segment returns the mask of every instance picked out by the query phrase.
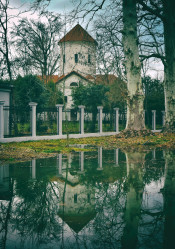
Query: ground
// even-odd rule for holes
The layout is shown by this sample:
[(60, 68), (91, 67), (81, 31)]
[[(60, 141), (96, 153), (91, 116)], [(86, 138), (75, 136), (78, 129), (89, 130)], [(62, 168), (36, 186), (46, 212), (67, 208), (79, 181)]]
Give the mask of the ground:
[[(148, 150), (152, 148), (175, 149), (175, 134), (167, 134), (157, 133), (153, 135), (137, 136), (128, 138), (120, 136), (101, 137), (95, 138), (88, 138), (63, 140), (51, 140), (39, 141), (27, 142), (0, 144), (0, 163), (6, 162), (11, 162), (31, 160), (33, 158), (43, 158), (56, 156), (59, 153), (72, 153), (70, 152), (85, 150), (85, 151), (92, 150), (97, 150), (96, 146), (101, 146), (106, 149), (110, 148), (116, 148), (138, 150)], [(78, 145), (79, 144), (91, 145), (84, 149), (80, 148)]]

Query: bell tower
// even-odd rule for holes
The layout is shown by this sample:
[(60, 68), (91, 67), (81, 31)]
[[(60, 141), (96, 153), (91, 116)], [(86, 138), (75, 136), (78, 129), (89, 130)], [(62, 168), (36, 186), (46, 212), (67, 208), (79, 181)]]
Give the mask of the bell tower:
[(66, 75), (74, 71), (84, 76), (85, 78), (88, 74), (89, 75), (95, 76), (96, 72), (96, 47), (97, 43), (78, 23), (74, 28), (67, 33), (59, 42), (60, 48), (60, 72), (59, 76)]

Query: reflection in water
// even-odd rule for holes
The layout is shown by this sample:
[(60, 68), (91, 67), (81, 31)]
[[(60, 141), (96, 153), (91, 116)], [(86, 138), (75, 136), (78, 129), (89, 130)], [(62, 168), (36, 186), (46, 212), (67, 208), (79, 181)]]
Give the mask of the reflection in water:
[(172, 152), (166, 152), (166, 171), (164, 189), (163, 193), (164, 195), (164, 206), (165, 220), (164, 239), (164, 248), (169, 249), (174, 248), (174, 244), (175, 224), (175, 158)]
[(119, 166), (119, 149), (117, 149), (119, 148), (115, 149), (114, 154), (115, 165), (113, 166)]
[(102, 147), (99, 147), (98, 150), (98, 166), (97, 170), (103, 170), (102, 163)]
[(57, 165), (58, 170), (59, 174), (57, 175), (61, 176), (62, 174), (62, 154), (60, 153), (57, 157), (56, 165)]
[[(84, 173), (84, 151), (80, 151), (82, 152), (79, 152), (79, 157), (80, 171), (77, 173), (81, 173), (79, 174)], [(84, 148), (84, 145), (81, 145), (81, 148)]]
[(36, 160), (34, 158), (32, 161), (32, 179), (35, 179), (36, 177)]
[(35, 160), (29, 162), (0, 166), (0, 248), (6, 249), (17, 248), (29, 249), (44, 248), (103, 248), (107, 249), (116, 248), (173, 248), (175, 225), (175, 157), (174, 153), (169, 151), (158, 151), (158, 150), (143, 152), (123, 152), (119, 149), (111, 150), (104, 150), (100, 146), (97, 152), (85, 152), (73, 153), (69, 155), (60, 154), (55, 158)]
[(141, 211), (141, 207), (143, 191), (143, 171), (145, 159), (145, 153), (134, 152), (130, 153), (131, 152), (126, 152), (127, 166), (127, 177), (126, 186), (127, 190), (126, 199), (126, 203), (124, 215), (125, 225), (122, 238), (122, 248), (131, 248), (133, 249), (137, 247), (138, 229)]

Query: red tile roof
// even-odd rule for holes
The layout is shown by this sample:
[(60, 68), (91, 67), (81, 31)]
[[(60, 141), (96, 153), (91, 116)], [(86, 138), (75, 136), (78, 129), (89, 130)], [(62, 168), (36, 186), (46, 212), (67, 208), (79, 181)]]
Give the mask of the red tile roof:
[(44, 83), (49, 83), (47, 82), (52, 81), (54, 83), (56, 83), (57, 82), (59, 78), (58, 79), (58, 75), (52, 75), (44, 76), (38, 75), (37, 77), (42, 81), (43, 79)]
[(102, 75), (103, 74), (99, 74), (94, 76), (91, 75), (87, 75), (86, 78), (90, 80), (94, 80), (96, 83), (97, 84), (111, 85), (112, 84), (117, 80), (121, 80), (119, 78), (112, 74), (108, 74)]
[(45, 76), (43, 77), (39, 75), (40, 76), (37, 76), (39, 79), (44, 81), (44, 83), (48, 83), (50, 81), (54, 82), (52, 83), (57, 83), (63, 79), (63, 78), (67, 79), (66, 78), (73, 74), (75, 74), (80, 77), (84, 79), (84, 80), (93, 81), (97, 84), (110, 85), (114, 83), (116, 81), (121, 81), (121, 79), (120, 79), (114, 75), (110, 74), (102, 75), (103, 74), (98, 74), (94, 76), (90, 75), (88, 75), (85, 77), (79, 73), (75, 71), (71, 71), (71, 72), (65, 75), (62, 75), (58, 77), (58, 75)]
[(117, 79), (118, 81), (118, 77), (114, 76), (116, 75), (111, 74), (107, 74), (103, 75), (100, 74), (95, 76), (95, 80), (97, 84), (101, 84), (102, 83), (106, 85), (109, 85), (113, 84)]
[(86, 30), (84, 30), (78, 23), (74, 28), (67, 33), (59, 42), (60, 43), (68, 41), (83, 41), (96, 43), (96, 41), (88, 34)]
[(90, 80), (86, 77), (85, 77), (79, 73), (75, 71), (71, 71), (71, 72), (65, 75), (62, 75), (58, 78), (57, 83), (63, 79), (65, 79), (69, 77), (70, 75), (75, 74), (80, 77), (87, 81), (88, 81)]

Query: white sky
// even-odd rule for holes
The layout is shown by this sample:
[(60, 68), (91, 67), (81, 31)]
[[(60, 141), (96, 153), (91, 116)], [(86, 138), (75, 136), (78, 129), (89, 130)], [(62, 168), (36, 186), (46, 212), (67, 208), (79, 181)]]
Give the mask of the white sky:
[[(69, 12), (74, 9), (73, 1), (71, 0), (51, 0), (49, 6), (48, 4), (47, 10), (66, 16), (68, 12)], [(154, 78), (164, 79), (163, 78), (163, 66), (161, 62), (157, 63), (156, 64), (154, 60), (149, 66), (149, 70), (148, 70), (147, 74)], [(34, 0), (9, 0), (10, 2), (10, 6), (14, 8), (17, 8), (17, 10), (13, 10), (13, 14), (18, 11), (19, 7), (23, 6), (22, 9), (27, 9)], [(24, 16), (30, 18), (38, 19), (38, 17), (37, 13), (30, 15), (32, 14), (28, 12), (23, 15)], [(77, 24), (78, 20), (77, 20), (72, 23), (67, 23), (66, 28), (68, 32), (73, 26), (74, 26)], [(91, 25), (89, 25), (88, 27), (88, 31), (93, 37), (93, 33), (91, 31)], [(80, 23), (84, 29), (85, 27), (86, 29), (86, 24), (84, 20), (83, 24), (80, 19)], [(17, 22), (16, 21), (14, 17), (13, 22)], [(78, 2), (78, 0), (74, 0), (74, 2)]]
[[(53, 12), (60, 15), (62, 17), (62, 21), (63, 20), (68, 18), (68, 13), (73, 10), (74, 6), (73, 1), (75, 2), (77, 0), (51, 0), (46, 10)], [(34, 0), (9, 0), (10, 2), (10, 7), (13, 8), (13, 9), (10, 14), (14, 14), (14, 15), (20, 10), (24, 10), (22, 11), (29, 9), (30, 4), (34, 2)], [(34, 19), (38, 19), (39, 18), (37, 12), (33, 13), (29, 12), (27, 12), (20, 16)], [(66, 26), (67, 31), (68, 31), (75, 26), (78, 22), (78, 20), (72, 21), (72, 19), (71, 18), (71, 23), (69, 19), (69, 21)], [(83, 24), (81, 20), (80, 23), (84, 29), (85, 27), (86, 29), (86, 23), (84, 20)], [(15, 23), (17, 22), (17, 18), (15, 18), (12, 20), (11, 21)], [(88, 31), (90, 30), (88, 27)]]
[[(48, 7), (48, 10), (58, 12), (66, 11), (66, 12), (71, 10), (73, 7), (73, 5), (72, 0), (51, 0), (51, 1)], [(10, 4), (14, 7), (19, 7), (24, 4), (24, 6), (28, 6), (29, 4), (34, 2), (34, 0), (10, 0)]]

